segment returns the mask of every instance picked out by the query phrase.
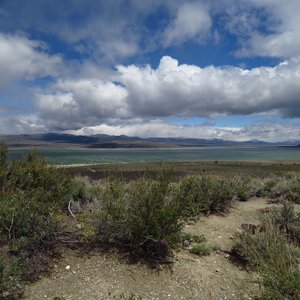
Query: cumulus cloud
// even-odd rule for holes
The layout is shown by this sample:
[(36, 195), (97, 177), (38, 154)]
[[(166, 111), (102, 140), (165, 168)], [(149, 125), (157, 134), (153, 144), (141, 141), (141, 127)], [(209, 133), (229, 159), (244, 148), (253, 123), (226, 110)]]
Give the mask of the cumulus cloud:
[(177, 13), (176, 17), (166, 29), (164, 33), (164, 45), (169, 46), (173, 44), (179, 44), (189, 40), (203, 41), (207, 36), (208, 32), (211, 28), (212, 22), (210, 15), (206, 6), (198, 2), (193, 3), (186, 3), (179, 7)]
[(112, 82), (107, 82), (97, 79), (80, 79), (76, 80), (71, 80), (59, 81), (55, 86), (55, 91), (52, 93), (36, 95), (36, 107), (40, 112), (43, 119), (47, 120), (52, 127), (57, 128), (64, 129), (82, 126), (86, 124), (93, 124), (101, 122), (106, 119), (117, 117), (121, 118), (127, 116), (127, 102), (125, 101), (127, 94), (127, 92), (125, 88)]
[(93, 78), (64, 80), (56, 83), (53, 87), (51, 93), (39, 93), (36, 97), (36, 106), (41, 116), (56, 128), (68, 129), (99, 124), (111, 119), (127, 120), (134, 117), (149, 118), (158, 118), (171, 116), (192, 117), (214, 117), (220, 115), (247, 115), (266, 112), (276, 112), (286, 117), (300, 117), (299, 101), (300, 89), (300, 58), (285, 61), (274, 67), (261, 67), (248, 70), (235, 67), (217, 67), (211, 66), (203, 68), (193, 65), (179, 64), (177, 60), (170, 57), (163, 57), (155, 70), (148, 65), (140, 67), (135, 65), (123, 66), (118, 66), (116, 77), (120, 83)]
[(149, 66), (139, 67), (134, 65), (128, 66), (117, 66), (120, 74), (120, 80), (126, 87), (128, 94), (127, 98), (128, 108), (134, 115), (156, 117), (176, 115), (181, 116), (212, 116), (218, 114), (232, 115), (237, 114), (245, 115), (276, 110), (287, 116), (299, 116), (299, 111), (295, 110), (296, 104), (299, 100), (300, 87), (297, 83), (300, 79), (300, 58), (284, 62), (274, 67), (261, 67), (248, 70), (234, 67), (217, 67), (211, 66), (203, 68), (192, 65), (179, 65), (177, 60), (170, 57), (163, 57), (157, 69), (153, 69)]
[(47, 53), (45, 44), (41, 42), (28, 39), (24, 36), (0, 33), (0, 85), (4, 85), (11, 80), (30, 80), (39, 77), (50, 76), (54, 76), (58, 74), (62, 64), (62, 60), (60, 56), (56, 55), (51, 55)]

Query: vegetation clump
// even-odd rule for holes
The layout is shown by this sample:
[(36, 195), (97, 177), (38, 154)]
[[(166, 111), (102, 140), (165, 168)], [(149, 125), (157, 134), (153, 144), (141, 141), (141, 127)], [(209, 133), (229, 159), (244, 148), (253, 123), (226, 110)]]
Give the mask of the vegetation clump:
[(199, 215), (200, 214), (221, 213), (227, 213), (233, 202), (235, 193), (234, 186), (232, 182), (217, 178), (212, 177), (196, 176), (186, 176), (180, 181), (178, 185), (177, 194), (178, 202), (181, 203), (183, 215), (187, 218)]
[(197, 244), (199, 245), (194, 245), (190, 250), (191, 253), (199, 256), (206, 256), (210, 254), (212, 249), (211, 247), (204, 244)]
[(22, 279), (31, 280), (36, 278), (37, 274), (36, 270), (40, 268), (38, 260), (40, 256), (39, 252), (45, 252), (52, 249), (54, 243), (60, 226), (59, 217), (63, 208), (72, 196), (72, 181), (62, 170), (49, 166), (46, 161), (36, 153), (32, 152), (20, 161), (7, 162), (7, 148), (3, 144), (0, 149), (0, 250), (2, 254), (2, 258), (0, 262), (0, 294), (3, 299), (12, 299), (18, 296), (19, 292), (14, 287), (18, 286), (15, 281)]
[(299, 267), (300, 255), (299, 247), (292, 243), (293, 236), (290, 231), (290, 225), (293, 224), (299, 229), (299, 223), (295, 224), (298, 217), (294, 212), (293, 205), (286, 203), (279, 209), (275, 208), (268, 214), (263, 216), (261, 220), (260, 230), (254, 234), (247, 232), (243, 232), (238, 235), (238, 240), (233, 248), (233, 252), (239, 255), (245, 261), (248, 266), (257, 271), (260, 277), (262, 286), (262, 299), (284, 299), (295, 300), (300, 299), (300, 271)]
[(181, 214), (181, 208), (177, 200), (173, 195), (171, 180), (171, 174), (169, 170), (162, 170), (157, 179), (153, 180), (152, 179), (142, 178), (130, 183), (126, 184), (119, 181), (110, 181), (103, 194), (100, 203), (100, 209), (96, 217), (97, 236), (100, 241), (111, 242), (128, 247), (137, 252), (150, 258), (160, 259), (164, 258), (170, 254), (170, 248), (179, 238), (180, 231), (183, 225)]

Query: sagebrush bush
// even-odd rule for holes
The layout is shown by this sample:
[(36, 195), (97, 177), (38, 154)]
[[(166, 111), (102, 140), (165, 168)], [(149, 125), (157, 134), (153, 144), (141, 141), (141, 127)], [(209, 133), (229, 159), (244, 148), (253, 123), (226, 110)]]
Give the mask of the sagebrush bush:
[(272, 199), (285, 200), (298, 204), (300, 204), (300, 177), (296, 174), (291, 173), (284, 176), (270, 176), (262, 179), (254, 178), (250, 179), (250, 193), (258, 197), (267, 197)]
[(281, 191), (282, 194), (285, 199), (296, 204), (300, 204), (300, 180), (299, 176), (294, 175), (287, 178), (287, 183), (286, 185)]
[(46, 246), (48, 242), (53, 241), (58, 225), (57, 218), (57, 214), (71, 198), (73, 189), (71, 180), (65, 175), (63, 171), (47, 165), (47, 162), (36, 154), (29, 154), (27, 157), (19, 161), (15, 161), (5, 166), (6, 172), (5, 179), (0, 194), (0, 234), (2, 242), (6, 243), (20, 239), (27, 239), (28, 246), (37, 247)]
[(232, 204), (235, 191), (232, 182), (221, 179), (211, 177), (191, 176), (185, 176), (179, 183), (177, 191), (177, 195), (178, 201), (182, 207), (183, 214), (187, 217), (195, 216), (201, 214), (214, 213), (220, 213), (227, 212)]
[(253, 196), (253, 194), (251, 192), (251, 185), (249, 184), (249, 180), (248, 178), (244, 179), (246, 178), (235, 177), (233, 181), (234, 189), (237, 200), (244, 202), (244, 201), (248, 201), (251, 196)]
[(296, 217), (293, 208), (294, 207), (287, 203), (280, 208), (274, 208), (270, 214), (264, 215), (261, 219), (260, 231), (253, 234), (246, 232), (240, 233), (237, 241), (233, 248), (233, 252), (239, 255), (252, 268), (257, 271), (260, 276), (262, 287), (262, 299), (290, 299), (288, 300), (300, 299), (300, 272), (299, 267), (300, 253), (299, 248), (290, 243), (289, 226), (294, 223)]
[(297, 242), (300, 246), (300, 213), (297, 213), (293, 204), (288, 201), (284, 201), (280, 207), (273, 207), (268, 214), (263, 214), (260, 216), (261, 226), (263, 228), (274, 228), (284, 235), (289, 241)]
[(206, 245), (207, 244), (198, 244), (200, 245), (196, 245), (192, 247), (189, 251), (190, 251), (190, 253), (200, 256), (207, 256), (211, 253), (212, 249), (211, 247)]
[(0, 254), (0, 300), (13, 300), (17, 299), (21, 297), (23, 293), (23, 290), (19, 283), (19, 268), (18, 264), (6, 261)]
[(261, 180), (260, 179), (260, 183), (257, 187), (256, 196), (259, 197), (270, 197), (272, 190), (276, 185), (277, 184), (279, 179), (275, 177), (267, 177), (269, 178), (265, 178)]
[(125, 183), (118, 180), (114, 181), (110, 181), (106, 192), (101, 200), (101, 210), (97, 217), (97, 235), (102, 241), (111, 242), (121, 245), (126, 245), (138, 252), (149, 257), (161, 258), (170, 254), (170, 247), (180, 239), (179, 234), (183, 225), (181, 208), (177, 200), (173, 195), (173, 191), (171, 181), (171, 172), (163, 169), (157, 179), (142, 178), (129, 183)]
[(42, 268), (38, 264), (39, 257), (53, 247), (60, 224), (58, 219), (64, 207), (72, 197), (75, 186), (72, 180), (65, 174), (63, 170), (48, 165), (47, 162), (36, 153), (31, 153), (19, 161), (8, 162), (6, 157), (7, 153), (7, 149), (3, 144), (0, 148), (0, 252), (4, 253), (0, 263), (0, 299), (15, 299), (19, 297), (20, 291), (18, 283), (20, 279), (24, 279), (29, 280), (37, 278), (35, 271)]

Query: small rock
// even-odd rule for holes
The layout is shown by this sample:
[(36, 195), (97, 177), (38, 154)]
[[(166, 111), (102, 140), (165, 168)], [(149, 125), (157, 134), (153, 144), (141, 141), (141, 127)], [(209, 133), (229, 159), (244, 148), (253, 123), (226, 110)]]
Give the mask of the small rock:
[(218, 269), (215, 270), (216, 273), (220, 273), (220, 270)]
[(191, 245), (189, 244), (191, 244), (189, 240), (183, 240), (182, 245), (183, 243), (183, 247), (187, 247)]
[(66, 268), (66, 270), (69, 270), (70, 269), (70, 265), (67, 265)]
[(229, 258), (231, 256), (227, 253), (226, 252), (224, 256), (226, 257), (224, 258)]
[(80, 230), (83, 228), (82, 224), (78, 223), (77, 225), (76, 223), (76, 228)]

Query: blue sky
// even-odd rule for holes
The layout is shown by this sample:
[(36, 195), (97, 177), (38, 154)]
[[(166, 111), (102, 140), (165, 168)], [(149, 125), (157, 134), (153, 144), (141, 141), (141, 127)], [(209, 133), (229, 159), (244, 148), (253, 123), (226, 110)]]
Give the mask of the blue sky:
[(151, 1), (135, 0), (88, 1), (80, 0), (26, 0), (0, 0), (0, 134), (59, 132), (88, 135), (101, 133), (117, 135), (174, 137), (219, 138), (240, 141), (254, 139), (270, 141), (300, 140), (300, 0), (186, 0), (155, 0)]

